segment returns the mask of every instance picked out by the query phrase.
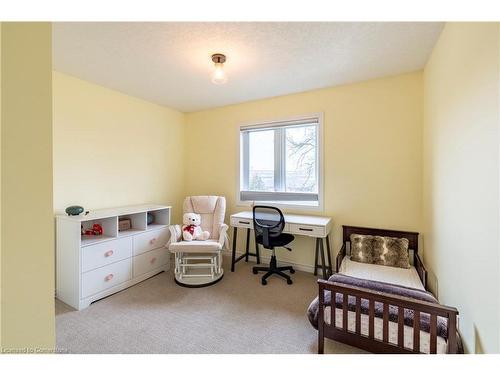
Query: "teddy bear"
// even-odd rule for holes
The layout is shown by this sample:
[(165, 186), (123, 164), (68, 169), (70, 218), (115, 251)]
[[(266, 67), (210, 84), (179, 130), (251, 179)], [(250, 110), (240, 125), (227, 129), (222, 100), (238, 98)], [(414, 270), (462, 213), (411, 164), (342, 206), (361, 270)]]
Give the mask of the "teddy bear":
[(201, 240), (206, 240), (210, 237), (210, 233), (207, 231), (203, 231), (200, 226), (201, 222), (201, 215), (194, 213), (184, 213), (183, 218), (182, 235), (184, 241)]

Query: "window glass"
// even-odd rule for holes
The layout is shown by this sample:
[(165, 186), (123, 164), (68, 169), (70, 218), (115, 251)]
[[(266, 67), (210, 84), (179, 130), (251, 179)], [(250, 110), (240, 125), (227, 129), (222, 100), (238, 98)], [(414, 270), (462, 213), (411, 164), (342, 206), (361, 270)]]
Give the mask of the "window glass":
[(302, 126), (300, 127), (293, 127), (286, 129), (286, 184), (285, 182), (286, 191), (293, 192), (318, 192), (317, 175), (317, 143), (316, 126)]
[(249, 153), (248, 190), (255, 191), (274, 191), (274, 130), (266, 130), (262, 131), (254, 131), (249, 133)]

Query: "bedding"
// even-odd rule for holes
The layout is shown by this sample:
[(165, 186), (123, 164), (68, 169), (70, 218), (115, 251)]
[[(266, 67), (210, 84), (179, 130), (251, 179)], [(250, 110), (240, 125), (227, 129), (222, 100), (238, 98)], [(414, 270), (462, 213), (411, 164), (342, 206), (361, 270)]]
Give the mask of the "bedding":
[(351, 234), (350, 238), (351, 244), (351, 252), (352, 260), (356, 262), (365, 263), (369, 264), (373, 263), (373, 243), (374, 237), (370, 235)]
[(410, 268), (409, 252), (408, 251), (409, 241), (405, 238), (401, 238), (382, 236), (378, 236), (355, 234), (350, 234), (351, 252), (351, 259), (356, 262), (402, 268)]
[(393, 267), (381, 267), (378, 265), (361, 263), (353, 261), (347, 256), (345, 256), (342, 261), (341, 265), (339, 269), (339, 273), (358, 278), (383, 282), (395, 284), (416, 289), (425, 290), (425, 289), (420, 279), (416, 269), (412, 266), (408, 269)]
[(393, 267), (404, 268), (409, 269), (410, 267), (408, 247), (409, 243), (408, 239), (404, 238), (374, 236), (373, 243), (373, 259), (372, 263), (374, 264)]

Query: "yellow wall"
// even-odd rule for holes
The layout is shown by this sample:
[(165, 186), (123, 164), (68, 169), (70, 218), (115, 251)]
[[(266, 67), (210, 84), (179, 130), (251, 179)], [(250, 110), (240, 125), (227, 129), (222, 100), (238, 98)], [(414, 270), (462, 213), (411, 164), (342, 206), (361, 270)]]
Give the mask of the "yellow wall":
[(497, 23), (451, 23), (446, 25), (425, 69), (424, 78), (424, 168), (423, 181), (425, 262), (438, 282), (437, 291), (441, 302), (457, 307), (460, 313), (460, 328), (468, 351), (493, 353), (499, 351), (499, 231), (499, 44), (499, 32)]
[(2, 342), (3, 349), (38, 350), (54, 348), (54, 229), (52, 191), (52, 144), (51, 23), (2, 23), (1, 44), (2, 95), (1, 100), (1, 152), (1, 217), (1, 264), (2, 304), (1, 308)]
[(2, 173), (1, 164), (2, 156), (1, 137), (2, 129), (1, 100), (2, 84), (1, 75), (2, 45), (1, 41), (2, 37), (1, 38), (2, 32), (1, 34), (2, 28), (2, 24), (0, 21), (0, 351), (2, 348), (2, 318), (1, 320), (2, 314), (2, 283), (1, 279), (2, 279), (1, 269), (2, 247), (1, 240), (2, 236), (1, 229), (2, 225), (1, 224), (2, 213), (1, 196), (1, 177)]
[[(217, 194), (226, 196), (228, 203), (227, 219), (230, 214), (248, 208), (236, 206), (238, 127), (241, 123), (282, 118), (320, 112), (324, 112), (324, 211), (313, 213), (332, 216), (335, 224), (333, 236), (333, 253), (337, 252), (341, 242), (340, 233), (342, 224), (413, 230), (420, 230), (421, 208), (421, 153), (422, 75), (418, 72), (399, 76), (379, 79), (347, 86), (337, 87), (245, 103), (187, 114), (185, 149), (185, 169), (186, 195), (201, 194)], [(299, 238), (292, 244), (293, 250), (290, 254), (284, 249), (279, 258), (312, 267), (314, 256), (314, 240)], [(243, 248), (243, 236), (240, 236), (239, 250)]]
[(183, 148), (184, 114), (84, 81), (54, 71), (53, 77), (54, 103), (54, 210), (61, 212), (67, 206), (76, 204), (92, 209), (144, 203), (163, 203), (173, 205), (174, 218), (179, 219), (184, 189), (184, 181), (182, 163)]

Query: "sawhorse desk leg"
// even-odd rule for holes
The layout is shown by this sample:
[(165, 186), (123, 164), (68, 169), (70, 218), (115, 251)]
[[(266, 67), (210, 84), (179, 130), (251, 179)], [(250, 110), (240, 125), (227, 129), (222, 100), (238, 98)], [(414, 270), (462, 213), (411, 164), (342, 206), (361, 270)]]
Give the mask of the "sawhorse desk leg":
[(231, 272), (234, 272), (235, 264), (244, 258), (247, 263), (249, 256), (255, 256), (257, 264), (260, 264), (260, 259), (259, 248), (257, 243), (255, 244), (256, 248), (256, 252), (251, 254), (249, 250), (250, 234), (250, 230), (251, 229), (247, 228), (246, 239), (246, 244), (245, 253), (240, 256), (236, 258), (237, 233), (238, 227), (234, 227), (233, 231), (232, 252)]
[(236, 252), (237, 234), (237, 227), (234, 227), (233, 232), (232, 252), (231, 271), (232, 272), (234, 272), (235, 263), (237, 262), (235, 260), (236, 256)]
[[(323, 238), (316, 238), (315, 256), (314, 267), (314, 273), (315, 277), (318, 273), (317, 271), (320, 267), (322, 270), (322, 275), (325, 280), (332, 275), (333, 271), (332, 266), (330, 249), (329, 236), (326, 236), (325, 241), (326, 241), (327, 255), (325, 260), (325, 251), (323, 242)], [(321, 265), (318, 261), (321, 256)]]

